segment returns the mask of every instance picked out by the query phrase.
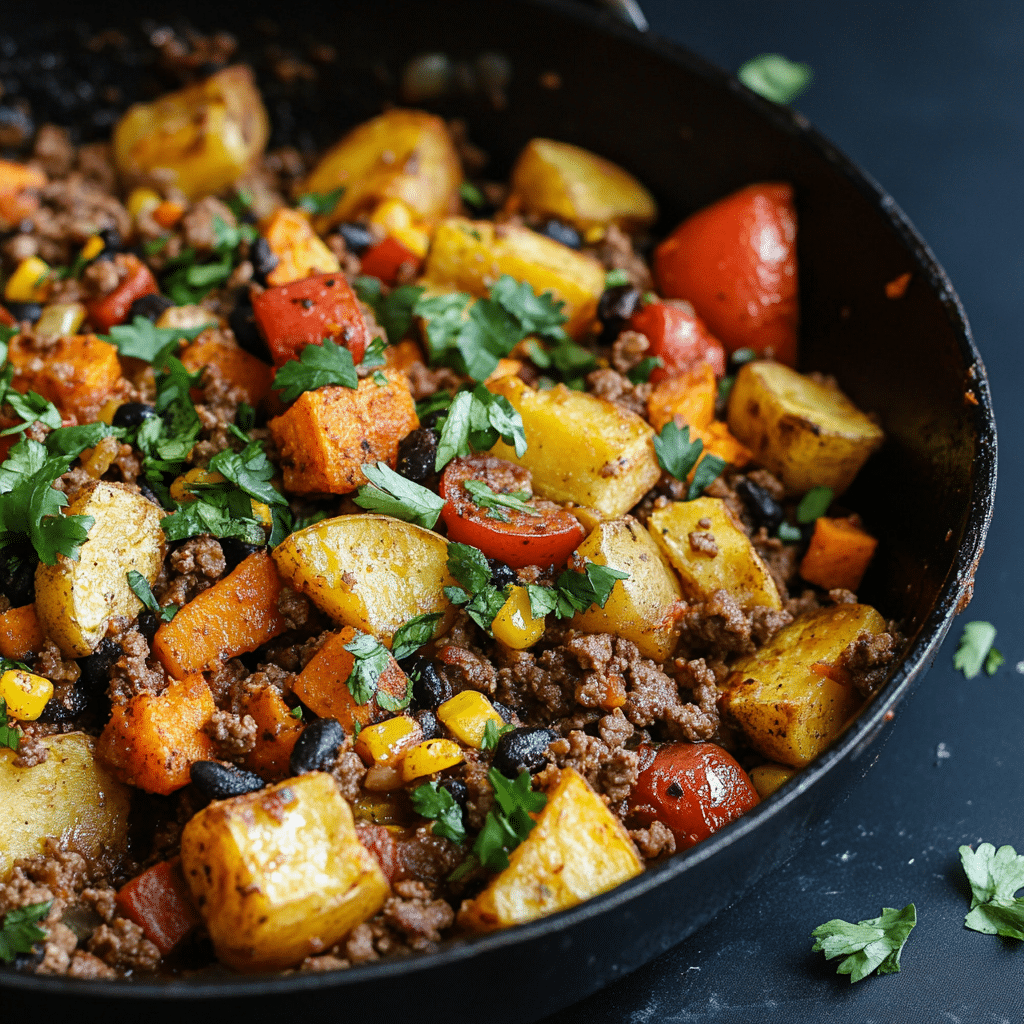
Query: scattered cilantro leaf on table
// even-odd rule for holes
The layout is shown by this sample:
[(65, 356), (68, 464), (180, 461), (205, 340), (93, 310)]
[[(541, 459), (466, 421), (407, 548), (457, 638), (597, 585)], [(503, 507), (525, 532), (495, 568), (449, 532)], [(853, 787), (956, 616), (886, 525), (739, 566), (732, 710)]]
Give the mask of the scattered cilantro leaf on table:
[(404, 477), (393, 470), (384, 462), (362, 465), (362, 470), (369, 482), (361, 487), (353, 499), (356, 504), (372, 512), (389, 515), (432, 530), (446, 501), (430, 490)]
[(966, 915), (964, 924), (967, 928), (983, 933), (1024, 940), (1024, 898), (1015, 898), (1014, 894), (1024, 886), (1024, 855), (1018, 855), (1012, 846), (1004, 845), (997, 850), (991, 843), (982, 843), (975, 852), (967, 844), (960, 847), (961, 862), (971, 887), (972, 895), (970, 912)]
[(14, 962), (18, 953), (31, 954), (35, 942), (45, 939), (48, 933), (38, 926), (38, 922), (46, 918), (53, 904), (51, 900), (17, 908), (7, 912), (0, 927), (0, 961), (9, 964)]
[(763, 97), (777, 103), (788, 104), (807, 89), (813, 78), (813, 72), (809, 65), (792, 61), (782, 55), (773, 53), (764, 53), (751, 58), (738, 69), (737, 76), (743, 84)]
[(440, 423), (440, 434), (435, 461), (435, 471), (439, 473), (453, 458), (491, 449), (499, 438), (515, 450), (517, 456), (521, 457), (528, 449), (522, 417), (505, 397), (491, 392), (481, 383), (471, 391), (466, 390), (458, 392), (448, 407), (446, 416)]
[(278, 369), (272, 387), (280, 391), (282, 400), (291, 403), (304, 392), (332, 385), (338, 385), (354, 389), (358, 387), (358, 377), (350, 351), (329, 338), (324, 340), (322, 345), (310, 344), (303, 348), (298, 360), (289, 360)]
[(834, 919), (819, 926), (810, 934), (817, 940), (811, 950), (824, 952), (826, 959), (845, 956), (837, 969), (837, 974), (848, 974), (852, 983), (859, 981), (876, 969), (879, 974), (900, 972), (900, 955), (910, 933), (917, 923), (916, 907), (911, 902), (901, 910), (883, 908), (881, 917), (859, 921), (855, 924), (839, 919)]
[(977, 620), (966, 623), (953, 659), (954, 668), (963, 672), (964, 677), (969, 680), (976, 678), (983, 668), (988, 675), (993, 675), (1005, 660), (1002, 654), (993, 646), (997, 631), (991, 623)]
[(451, 840), (461, 845), (465, 843), (467, 836), (461, 807), (448, 790), (431, 781), (420, 785), (410, 793), (411, 802), (416, 813), (425, 818), (435, 820), (431, 833)]

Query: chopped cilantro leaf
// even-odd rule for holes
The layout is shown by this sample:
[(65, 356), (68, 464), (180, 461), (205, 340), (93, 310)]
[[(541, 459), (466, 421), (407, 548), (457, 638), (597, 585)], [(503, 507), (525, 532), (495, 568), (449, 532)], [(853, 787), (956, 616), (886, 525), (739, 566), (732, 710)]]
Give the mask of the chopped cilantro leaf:
[[(954, 668), (963, 672), (965, 679), (975, 679), (985, 667), (987, 671), (997, 630), (991, 623), (984, 621), (973, 621), (965, 624), (953, 661)], [(1002, 656), (997, 653), (999, 659), (998, 663), (993, 659), (991, 670), (987, 674), (992, 675), (1002, 662)]]
[(379, 386), (387, 386), (389, 382), (387, 377), (379, 371), (375, 371), (372, 376), (373, 380)]
[(992, 647), (986, 657), (984, 665), (984, 669), (987, 675), (992, 676), (1005, 662), (1005, 658), (997, 648)]
[(356, 637), (343, 648), (354, 656), (353, 668), (345, 683), (356, 703), (361, 706), (369, 703), (378, 692), (378, 684), (380, 677), (389, 664), (390, 655), (386, 648), (375, 638), (365, 633), (357, 632)]
[(997, 850), (991, 843), (982, 843), (975, 852), (966, 844), (959, 848), (962, 865), (971, 887), (972, 897), (970, 911), (966, 916), (964, 924), (967, 928), (987, 934), (995, 934), (1024, 941), (1024, 898), (1015, 898), (1014, 894), (1024, 886), (1024, 856), (1017, 854), (1013, 847), (1006, 844)]
[(16, 751), (19, 749), (20, 737), (21, 733), (17, 726), (9, 724), (5, 699), (0, 696), (0, 748), (7, 748)]
[(178, 610), (178, 605), (172, 604), (163, 607), (159, 605), (146, 578), (136, 570), (129, 570), (127, 574), (127, 580), (131, 589), (148, 610), (160, 616), (163, 621), (171, 621)]
[(792, 61), (781, 55), (773, 53), (765, 53), (753, 57), (742, 65), (737, 72), (737, 76), (742, 83), (754, 92), (775, 103), (786, 104), (790, 103), (808, 87), (813, 77), (813, 72), (809, 65)]
[(411, 619), (396, 631), (392, 643), (392, 655), (398, 662), (412, 655), (432, 638), (436, 625), (442, 617), (442, 612), (420, 614)]
[(714, 455), (706, 454), (700, 461), (694, 471), (693, 478), (687, 493), (687, 500), (691, 501), (697, 498), (720, 476), (727, 466), (726, 461)]
[(607, 272), (605, 276), (604, 284), (605, 290), (630, 284), (630, 280), (625, 270), (620, 268), (616, 268)]
[(735, 366), (741, 366), (758, 358), (758, 352), (752, 348), (744, 347), (733, 352), (730, 357), (730, 363)]
[[(211, 459), (208, 467), (209, 471), (219, 473), (250, 497), (271, 506), (287, 506), (287, 500), (270, 482), (275, 474), (275, 468), (265, 454), (262, 441), (250, 441), (240, 453), (226, 448)], [(200, 489), (209, 489), (210, 485), (200, 485)], [(223, 483), (211, 486), (224, 487)]]
[(205, 330), (209, 328), (209, 324), (194, 328), (157, 328), (153, 322), (144, 316), (136, 315), (130, 325), (123, 324), (112, 326), (109, 335), (100, 335), (101, 339), (117, 347), (122, 356), (137, 358), (160, 367), (165, 357), (176, 349), (180, 339), (192, 340)]
[(546, 806), (547, 800), (545, 794), (532, 791), (532, 780), (529, 772), (523, 771), (514, 781), (508, 779), (492, 766), (488, 773), (488, 778), (494, 790), (495, 805), (488, 813), (484, 825), (472, 849), (482, 866), (492, 871), (501, 871), (508, 867), (508, 854), (526, 839), (536, 823), (529, 814), (540, 812)]
[(314, 216), (328, 216), (332, 214), (346, 190), (344, 186), (340, 186), (326, 193), (318, 193), (312, 192), (301, 195), (296, 202), (297, 207)]
[(649, 382), (651, 374), (655, 369), (664, 365), (664, 361), (658, 356), (647, 356), (638, 363), (631, 369), (627, 373), (628, 379), (635, 385)]
[(475, 185), (468, 181), (463, 181), (459, 189), (460, 198), (468, 205), (478, 210), (483, 209), (486, 205), (486, 201), (484, 196), (480, 189)]
[(494, 394), (481, 384), (471, 391), (460, 391), (451, 403), (441, 429), (435, 461), (435, 471), (439, 471), (455, 457), (488, 450), (500, 439), (513, 448), (518, 456), (522, 456), (527, 449), (524, 425), (518, 412), (504, 396)]
[(378, 689), (376, 693), (376, 699), (379, 706), (386, 711), (397, 713), (404, 710), (411, 704), (413, 695), (413, 683), (412, 679), (407, 679), (406, 684), (406, 691), (402, 698), (397, 698), (385, 689)]
[(170, 240), (172, 234), (168, 233), (143, 242), (142, 248), (145, 255), (152, 256), (164, 249)]
[(861, 980), (877, 968), (878, 974), (899, 972), (901, 951), (917, 921), (915, 904), (911, 903), (901, 910), (884, 907), (880, 917), (861, 921), (855, 924), (839, 919), (834, 919), (819, 926), (810, 934), (817, 940), (811, 950), (824, 952), (826, 959), (845, 956), (836, 973), (850, 975), (851, 984)]
[(219, 539), (236, 538), (245, 543), (260, 546), (266, 543), (266, 533), (261, 523), (252, 517), (251, 502), (248, 496), (235, 488), (228, 492), (223, 491), (213, 492), (199, 499), (182, 504), (175, 512), (164, 517), (160, 524), (168, 541), (175, 541), (208, 534)]
[(527, 591), (530, 603), (531, 615), (534, 619), (541, 618), (558, 608), (559, 602), (557, 590), (536, 584), (527, 584)]
[(724, 377), (718, 382), (717, 395), (718, 402), (723, 403), (727, 402), (735, 384), (735, 375), (729, 375)]
[(801, 541), (802, 537), (802, 533), (799, 528), (784, 521), (778, 526), (777, 537), (785, 543), (796, 543)]
[(47, 451), (52, 456), (63, 456), (69, 459), (77, 458), (85, 449), (95, 447), (103, 438), (116, 434), (117, 430), (101, 422), (94, 422), (72, 427), (61, 427), (50, 432), (43, 441)]
[(796, 514), (797, 522), (802, 525), (811, 523), (825, 514), (834, 497), (834, 492), (831, 488), (824, 486), (817, 486), (805, 493), (798, 506)]
[(449, 600), (458, 605), (464, 605), (467, 613), (480, 627), (490, 633), (493, 621), (507, 599), (506, 591), (491, 584), (491, 570), (486, 558), (480, 550), (472, 546), (449, 541), (447, 566), (452, 576), (460, 586), (446, 587), (444, 591)]
[(584, 573), (579, 573), (569, 569), (564, 570), (555, 581), (556, 590), (578, 612), (586, 611), (594, 603), (603, 609), (617, 580), (629, 579), (629, 573), (607, 566), (587, 561)]
[(34, 943), (47, 938), (47, 932), (38, 927), (38, 922), (46, 918), (53, 904), (52, 900), (16, 908), (7, 912), (0, 927), (0, 961), (10, 965), (15, 961), (18, 953), (28, 954), (32, 952)]
[(357, 505), (370, 511), (388, 515), (432, 530), (446, 501), (432, 491), (398, 474), (383, 462), (363, 465), (362, 469), (369, 482), (361, 487), (353, 500)]
[(465, 843), (467, 837), (461, 808), (448, 790), (440, 786), (435, 782), (428, 782), (420, 785), (409, 794), (414, 810), (422, 817), (434, 820), (433, 834), (447, 838), (461, 845)]
[(485, 725), (484, 733), (481, 742), (481, 749), (488, 750), (495, 749), (501, 736), (508, 732), (512, 731), (515, 727), (512, 723), (507, 723), (500, 727), (497, 724), (493, 719), (488, 719)]
[(463, 488), (470, 494), (475, 504), (481, 508), (488, 509), (507, 508), (536, 517), (542, 515), (539, 511), (525, 502), (530, 496), (529, 492), (524, 491), (511, 493), (495, 493), (485, 482), (474, 479), (467, 479), (462, 482)]
[(272, 387), (282, 392), (282, 401), (292, 402), (304, 392), (331, 385), (338, 385), (354, 389), (358, 387), (358, 378), (350, 351), (329, 338), (324, 340), (322, 345), (309, 344), (304, 347), (298, 360), (290, 360), (278, 369)]
[(703, 440), (698, 437), (691, 442), (688, 425), (680, 429), (673, 421), (669, 421), (653, 439), (657, 457), (661, 468), (680, 481), (685, 481), (690, 472), (695, 471), (689, 487), (686, 500), (695, 500), (723, 472), (727, 464), (717, 456), (709, 455), (701, 458), (704, 447)]
[(425, 289), (421, 286), (403, 285), (393, 289), (387, 296), (383, 296), (383, 288), (379, 279), (367, 276), (361, 276), (354, 279), (353, 287), (359, 299), (371, 307), (378, 323), (386, 332), (389, 343), (396, 344), (408, 333), (414, 318), (413, 310)]
[(301, 721), (303, 718), (303, 710), (301, 705), (298, 705), (290, 711), (290, 716), (294, 719)]

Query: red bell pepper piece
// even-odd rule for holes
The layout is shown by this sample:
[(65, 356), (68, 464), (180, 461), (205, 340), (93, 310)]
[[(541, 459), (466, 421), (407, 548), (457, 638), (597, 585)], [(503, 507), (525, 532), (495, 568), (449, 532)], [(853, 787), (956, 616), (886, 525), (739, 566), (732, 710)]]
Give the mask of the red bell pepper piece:
[(164, 956), (171, 951), (202, 921), (180, 868), (180, 858), (175, 858), (156, 865), (126, 884), (117, 895), (116, 904), (121, 914), (141, 926), (148, 939), (154, 943)]
[(395, 284), (402, 264), (410, 264), (414, 272), (419, 270), (423, 260), (394, 237), (387, 237), (364, 252), (361, 262), (361, 273), (374, 277), (389, 285)]
[(724, 376), (726, 360), (723, 346), (708, 330), (688, 304), (676, 304), (671, 300), (667, 302), (654, 302), (635, 312), (629, 321), (629, 327), (647, 337), (650, 343), (647, 355), (660, 357), (663, 364), (652, 371), (649, 378), (652, 383), (695, 369), (702, 362), (707, 362), (719, 378)]
[[(532, 491), (531, 475), (527, 469), (487, 454), (454, 459), (446, 468), (441, 478), (439, 494), (447, 500), (440, 513), (447, 527), (449, 539), (477, 547), (488, 557), (499, 560), (513, 568), (535, 565), (564, 565), (570, 555), (586, 536), (584, 528), (570, 512), (550, 502), (533, 502), (534, 514), (506, 507), (491, 509), (479, 506), (463, 485), (467, 480), (478, 480), (485, 484), (496, 494)], [(492, 511), (500, 514), (506, 521), (491, 515)]]
[(301, 280), (270, 288), (253, 297), (253, 308), (257, 325), (267, 343), (277, 367), (292, 359), (297, 359), (305, 345), (322, 343), (327, 337), (348, 348), (355, 363), (361, 362), (369, 339), (357, 298), (341, 273), (314, 274)]
[(159, 289), (157, 283), (148, 267), (132, 253), (118, 254), (116, 259), (126, 272), (119, 285), (107, 295), (86, 302), (89, 319), (97, 333), (107, 333), (111, 327), (124, 323), (131, 305), (138, 299), (150, 294), (158, 293)]
[(661, 295), (691, 301), (698, 315), (730, 353), (746, 347), (761, 353), (771, 348), (777, 360), (793, 367), (797, 361), (798, 291), (796, 244), (797, 223), (791, 186), (785, 183), (764, 183), (747, 186), (689, 217), (655, 249), (654, 265)]
[(0, 306), (0, 326), (11, 327), (16, 326), (16, 322), (11, 314), (2, 306)]

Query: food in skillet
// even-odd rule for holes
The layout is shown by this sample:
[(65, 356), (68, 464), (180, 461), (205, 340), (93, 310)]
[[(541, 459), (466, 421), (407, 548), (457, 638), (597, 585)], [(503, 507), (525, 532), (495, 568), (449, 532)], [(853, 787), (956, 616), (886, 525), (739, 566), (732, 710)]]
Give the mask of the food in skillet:
[(308, 166), (297, 151), (267, 152), (268, 119), (250, 73), (240, 65), (124, 114), (108, 148), (72, 148), (57, 128), (40, 129), (32, 159), (0, 162), (4, 339), (0, 673), (0, 777), (8, 823), (0, 837), (0, 907), (7, 944), (23, 969), (94, 977), (222, 963), (241, 971), (336, 968), (534, 919), (607, 890), (738, 818), (827, 748), (884, 678), (898, 639), (879, 613), (854, 597), (876, 543), (840, 497), (884, 435), (828, 378), (797, 373), (796, 214), (788, 185), (758, 182), (693, 215), (643, 258), (657, 209), (647, 191), (624, 170), (572, 145), (536, 138), (521, 152), (507, 184), (465, 179), (459, 137), (437, 116), (398, 108), (356, 127)]

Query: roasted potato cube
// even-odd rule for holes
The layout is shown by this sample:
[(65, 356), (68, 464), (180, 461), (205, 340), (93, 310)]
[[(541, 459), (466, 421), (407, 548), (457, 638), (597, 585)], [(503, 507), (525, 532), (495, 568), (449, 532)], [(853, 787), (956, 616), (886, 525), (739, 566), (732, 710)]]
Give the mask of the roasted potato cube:
[(745, 364), (737, 375), (728, 405), (728, 424), (732, 433), (752, 451), (754, 459), (779, 477), (790, 495), (799, 495), (817, 486), (828, 486), (838, 495), (845, 491), (868, 458), (884, 441), (883, 431), (863, 413), (835, 386), (815, 381), (779, 363), (760, 361)]
[(95, 756), (95, 741), (81, 732), (42, 738), (49, 752), (46, 760), (30, 768), (15, 767), (16, 751), (0, 748), (0, 788), (4, 803), (4, 822), (0, 832), (0, 884), (6, 880), (16, 859), (44, 853), (47, 837), (83, 855), (91, 864), (116, 858), (126, 847), (131, 794)]
[(677, 637), (672, 618), (673, 606), (681, 595), (675, 574), (646, 529), (631, 517), (598, 525), (577, 549), (577, 554), (592, 562), (628, 572), (629, 578), (615, 582), (604, 609), (594, 605), (585, 612), (576, 614), (572, 620), (573, 627), (589, 633), (614, 633), (634, 643), (645, 657), (661, 662), (672, 654)]
[(351, 809), (328, 774), (310, 773), (253, 793), (214, 803), (190, 819), (181, 836), (182, 870), (205, 921), (219, 960), (241, 972), (270, 971), (295, 966), (309, 955), (326, 949), (379, 910), (391, 890), (375, 857), (357, 839)]
[(876, 634), (886, 631), (885, 621), (873, 607), (856, 604), (840, 604), (820, 609), (803, 617), (783, 629), (759, 651), (738, 661), (726, 682), (719, 702), (725, 716), (740, 728), (750, 746), (773, 761), (794, 767), (804, 767), (834, 741), (863, 701), (837, 661), (848, 645), (863, 633)]
[(66, 514), (90, 516), (95, 520), (75, 562), (59, 554), (53, 567), (40, 562), (36, 571), (36, 614), (45, 632), (60, 648), (65, 655), (76, 658), (90, 654), (104, 637), (108, 621), (118, 614), (134, 620), (143, 606), (127, 582), (127, 572), (137, 570), (152, 585), (164, 564), (165, 540), (161, 525), (162, 511), (156, 504), (118, 484), (101, 481), (86, 486), (66, 509)]
[(332, 212), (315, 220), (315, 227), (322, 233), (335, 224), (369, 212), (386, 200), (400, 200), (421, 220), (433, 222), (457, 210), (462, 171), (457, 151), (443, 119), (422, 111), (393, 109), (356, 127), (325, 153), (306, 181), (304, 192), (326, 195), (340, 188), (344, 190)]
[(439, 534), (384, 515), (356, 514), (327, 519), (290, 535), (272, 553), (281, 576), (295, 589), (307, 594), (320, 609), (341, 625), (350, 625), (375, 636), (389, 647), (396, 630), (418, 614), (444, 612), (434, 635), (441, 635), (450, 625), (455, 613), (443, 589), (456, 583), (447, 570), (447, 543)]
[(507, 398), (522, 416), (528, 447), (522, 458), (516, 456), (514, 449), (499, 441), (491, 452), (531, 470), (535, 496), (592, 507), (611, 520), (624, 515), (658, 480), (661, 472), (653, 446), (653, 430), (641, 417), (605, 399), (558, 385), (550, 390), (533, 390), (515, 376), (492, 379), (488, 389)]
[(265, 276), (269, 286), (288, 284), (316, 273), (336, 273), (341, 270), (336, 256), (314, 230), (307, 215), (299, 209), (279, 208), (261, 226), (261, 230), (278, 262), (276, 267)]
[(653, 512), (648, 521), (650, 533), (679, 575), (684, 596), (691, 601), (706, 601), (718, 590), (726, 590), (745, 612), (758, 605), (777, 610), (781, 609), (781, 599), (771, 574), (729, 509), (721, 499), (702, 497), (692, 501), (671, 503)]
[(511, 853), (509, 867), (496, 876), (485, 890), (459, 913), (459, 923), (472, 930), (487, 931), (522, 923), (565, 909), (613, 888), (644, 870), (629, 835), (579, 773), (566, 767), (527, 839)]
[(113, 139), (114, 158), (119, 171), (130, 181), (148, 179), (175, 186), (193, 201), (221, 190), (244, 174), (262, 154), (269, 138), (269, 120), (249, 68), (240, 65), (224, 69), (200, 83), (166, 95), (153, 102), (132, 105), (114, 128)]
[(629, 230), (647, 227), (657, 218), (657, 209), (652, 196), (640, 182), (619, 166), (582, 148), (566, 143), (536, 137), (529, 142), (519, 155), (511, 175), (511, 205), (532, 214), (560, 219), (582, 230), (614, 224)]
[(528, 283), (538, 295), (549, 290), (565, 304), (561, 312), (569, 319), (564, 329), (576, 338), (584, 334), (594, 321), (598, 301), (604, 289), (604, 270), (596, 260), (523, 226), (454, 218), (443, 222), (436, 229), (423, 272), (427, 287), (438, 292), (458, 290), (483, 298), (503, 273)]

